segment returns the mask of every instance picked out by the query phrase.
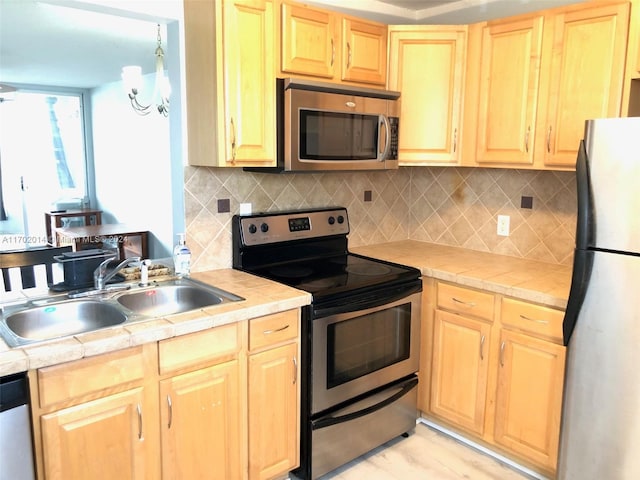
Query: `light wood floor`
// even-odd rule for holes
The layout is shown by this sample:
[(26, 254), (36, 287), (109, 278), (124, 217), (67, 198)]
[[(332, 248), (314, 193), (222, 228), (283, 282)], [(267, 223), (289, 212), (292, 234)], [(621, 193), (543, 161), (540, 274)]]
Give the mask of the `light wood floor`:
[(529, 480), (533, 477), (519, 472), (491, 457), (419, 422), (414, 432), (407, 438), (397, 438), (322, 477), (322, 480), (452, 480), (466, 479), (473, 480)]

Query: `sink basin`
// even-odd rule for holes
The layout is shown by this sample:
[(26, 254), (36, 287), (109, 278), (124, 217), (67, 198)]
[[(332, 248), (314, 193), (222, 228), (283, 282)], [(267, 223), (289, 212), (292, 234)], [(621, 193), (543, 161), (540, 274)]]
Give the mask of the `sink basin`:
[(160, 284), (153, 287), (121, 294), (117, 298), (117, 302), (124, 307), (137, 314), (148, 316), (164, 316), (220, 304), (226, 301), (234, 301), (241, 300), (241, 298), (220, 290), (197, 283), (191, 280), (179, 279), (166, 284)]
[(23, 309), (10, 314), (3, 318), (2, 323), (10, 334), (6, 340), (15, 346), (36, 341), (47, 340), (94, 330), (124, 323), (128, 317), (122, 310), (113, 305), (94, 300), (84, 300), (55, 303)]
[[(91, 297), (75, 297), (71, 300), (60, 300), (56, 297), (36, 299), (23, 303), (5, 305), (0, 308), (0, 335), (9, 346), (16, 347), (28, 344), (96, 330), (122, 324), (136, 322), (230, 302), (244, 300), (233, 294), (190, 278), (173, 278), (165, 281), (155, 281), (145, 287), (135, 284), (126, 286), (129, 290), (114, 292), (108, 291), (90, 291), (86, 293)], [(94, 294), (100, 298), (93, 298)]]

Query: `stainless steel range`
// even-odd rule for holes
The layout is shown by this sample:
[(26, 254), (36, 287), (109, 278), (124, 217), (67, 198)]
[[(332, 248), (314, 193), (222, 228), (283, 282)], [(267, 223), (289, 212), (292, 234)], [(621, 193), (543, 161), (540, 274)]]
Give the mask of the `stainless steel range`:
[(417, 418), (417, 375), (419, 356), (421, 279), (418, 269), (354, 254), (348, 251), (349, 222), (346, 208), (335, 207), (309, 210), (265, 213), (233, 217), (233, 267), (309, 292), (313, 295), (312, 305), (303, 308), (301, 332), (301, 440), (300, 467), (291, 473), (299, 478), (314, 479), (395, 437), (413, 429)]

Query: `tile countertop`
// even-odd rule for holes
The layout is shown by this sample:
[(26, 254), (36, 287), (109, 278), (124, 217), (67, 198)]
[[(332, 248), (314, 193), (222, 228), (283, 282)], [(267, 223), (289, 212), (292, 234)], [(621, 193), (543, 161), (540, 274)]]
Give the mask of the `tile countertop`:
[(561, 309), (566, 308), (571, 281), (572, 267), (471, 250), (458, 247), (452, 247), (424, 242), (408, 240), (374, 245), (350, 248), (351, 252), (373, 257), (418, 268), (426, 276), (504, 295)]
[[(193, 273), (191, 277), (242, 297), (243, 301), (229, 303), (174, 315), (127, 324), (15, 348), (10, 348), (0, 337), (0, 376), (61, 363), (189, 333), (208, 329), (216, 326), (262, 316), (290, 309), (298, 308), (311, 303), (311, 294), (233, 269), (223, 269), (214, 271)], [(46, 292), (36, 290), (29, 292), (14, 292), (0, 294), (0, 303), (27, 296), (39, 296)]]

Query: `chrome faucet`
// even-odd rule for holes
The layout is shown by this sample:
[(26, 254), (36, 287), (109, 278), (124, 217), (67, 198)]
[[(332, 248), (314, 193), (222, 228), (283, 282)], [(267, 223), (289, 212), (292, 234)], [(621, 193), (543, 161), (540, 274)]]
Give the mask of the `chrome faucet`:
[(123, 261), (112, 270), (107, 273), (107, 265), (111, 262), (112, 258), (104, 260), (94, 271), (94, 286), (96, 290), (104, 290), (107, 282), (121, 270), (132, 263), (140, 262), (142, 257), (130, 257)]

